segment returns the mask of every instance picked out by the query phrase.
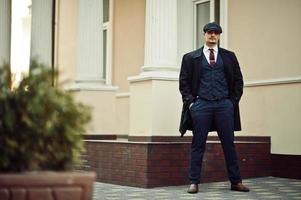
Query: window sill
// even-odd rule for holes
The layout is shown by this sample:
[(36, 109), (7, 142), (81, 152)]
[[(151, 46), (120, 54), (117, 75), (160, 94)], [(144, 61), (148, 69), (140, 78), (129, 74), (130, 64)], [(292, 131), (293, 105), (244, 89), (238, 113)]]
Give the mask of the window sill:
[(75, 82), (70, 84), (69, 84), (64, 87), (65, 90), (70, 91), (114, 91), (114, 92), (118, 90), (118, 86), (106, 85), (102, 83), (89, 83), (81, 82), (79, 83)]

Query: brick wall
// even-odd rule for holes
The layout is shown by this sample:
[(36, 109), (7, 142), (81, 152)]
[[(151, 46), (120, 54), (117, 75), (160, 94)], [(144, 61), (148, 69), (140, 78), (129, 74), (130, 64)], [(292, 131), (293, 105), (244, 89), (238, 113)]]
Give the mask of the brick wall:
[[(190, 142), (168, 142), (127, 142), (96, 140), (86, 140), (86, 157), (89, 168), (97, 173), (97, 181), (130, 186), (143, 187), (147, 188), (152, 187), (189, 184), (187, 176), (189, 159)], [(271, 160), (270, 155), (270, 139), (267, 137), (251, 137), (245, 139), (237, 137), (236, 145), (242, 178), (266, 176), (270, 175)], [(219, 142), (215, 137), (209, 137), (206, 147), (203, 163), (202, 177), (203, 182), (209, 182), (227, 180), (226, 168), (222, 148)]]
[(277, 154), (273, 154), (271, 155), (272, 163), (272, 176), (287, 178), (301, 179), (301, 155), (285, 155)]
[(123, 185), (146, 187), (147, 185), (147, 145), (141, 144), (126, 143), (112, 142), (104, 142), (98, 141), (96, 142), (86, 142), (86, 146), (87, 154), (86, 158), (88, 162), (89, 168), (97, 173), (97, 181)]

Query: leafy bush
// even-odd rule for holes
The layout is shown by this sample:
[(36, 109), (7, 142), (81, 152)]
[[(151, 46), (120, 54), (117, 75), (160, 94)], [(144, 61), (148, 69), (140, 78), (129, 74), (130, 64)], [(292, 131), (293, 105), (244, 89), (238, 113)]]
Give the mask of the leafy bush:
[(7, 65), (0, 67), (0, 172), (12, 172), (39, 170), (69, 170), (79, 161), (79, 157), (83, 146), (82, 135), (85, 131), (85, 127), (90, 120), (90, 108), (80, 103), (75, 102), (71, 95), (58, 87), (52, 87), (53, 78), (57, 76), (57, 73), (37, 62), (31, 62), (30, 70), (29, 74), (21, 81), (19, 86), (15, 89), (11, 91), (11, 78), (10, 67)]

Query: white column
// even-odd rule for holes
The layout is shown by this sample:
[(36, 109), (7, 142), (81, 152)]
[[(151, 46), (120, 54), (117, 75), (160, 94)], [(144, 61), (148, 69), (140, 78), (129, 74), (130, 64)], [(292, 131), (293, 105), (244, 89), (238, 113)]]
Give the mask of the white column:
[(32, 8), (31, 31), (31, 48), (30, 59), (36, 59), (50, 68), (52, 64), (52, 53), (53, 39), (52, 32), (53, 26), (52, 22), (53, 16), (53, 0), (32, 0)]
[(79, 40), (78, 59), (77, 75), (76, 82), (81, 83), (104, 83), (102, 65), (103, 67), (103, 33), (102, 29), (103, 13), (103, 0), (79, 0)]
[(145, 49), (145, 61), (142, 69), (142, 73), (137, 76), (128, 78), (130, 82), (129, 123), (129, 136), (172, 136), (177, 135), (178, 131), (179, 115), (181, 107), (181, 98), (178, 91), (178, 83), (179, 69), (177, 57), (178, 52), (177, 45), (177, 0), (146, 0)]
[(5, 62), (9, 63), (10, 61), (10, 55), (11, 29), (11, 1), (9, 0), (0, 0), (0, 66)]
[(138, 80), (144, 76), (150, 76), (153, 78), (160, 77), (164, 79), (164, 77), (168, 78), (177, 78), (179, 69), (177, 59), (177, 31), (177, 0), (146, 0), (146, 11), (145, 34), (145, 59), (140, 76), (134, 77), (130, 77), (129, 80), (132, 81)]

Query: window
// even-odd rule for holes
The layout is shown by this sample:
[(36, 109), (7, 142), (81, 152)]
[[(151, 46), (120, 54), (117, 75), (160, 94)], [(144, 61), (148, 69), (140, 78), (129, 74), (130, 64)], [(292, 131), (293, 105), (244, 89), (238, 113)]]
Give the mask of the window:
[(86, 0), (79, 0), (79, 24), (78, 26), (79, 30), (78, 37), (79, 41), (78, 64), (77, 76), (75, 82), (81, 85), (88, 85), (92, 87), (99, 85), (111, 85), (112, 83), (111, 71), (112, 44), (112, 16), (113, 0), (89, 0), (88, 4)]
[(112, 0), (103, 0), (103, 19), (102, 26), (103, 32), (102, 30), (103, 36), (103, 74), (102, 72), (103, 76), (102, 78), (105, 80), (106, 84), (111, 84), (110, 75), (110, 70), (107, 69), (111, 68), (111, 57), (110, 53), (111, 49), (111, 42), (110, 44), (111, 38), (110, 40), (111, 32), (111, 18), (110, 14), (111, 14), (110, 10), (112, 6)]
[(194, 30), (194, 45), (195, 49), (200, 48), (204, 43), (203, 30), (203, 26), (208, 23), (214, 21), (218, 23), (220, 22), (220, 0), (199, 0), (194, 2), (194, 25), (195, 29)]

